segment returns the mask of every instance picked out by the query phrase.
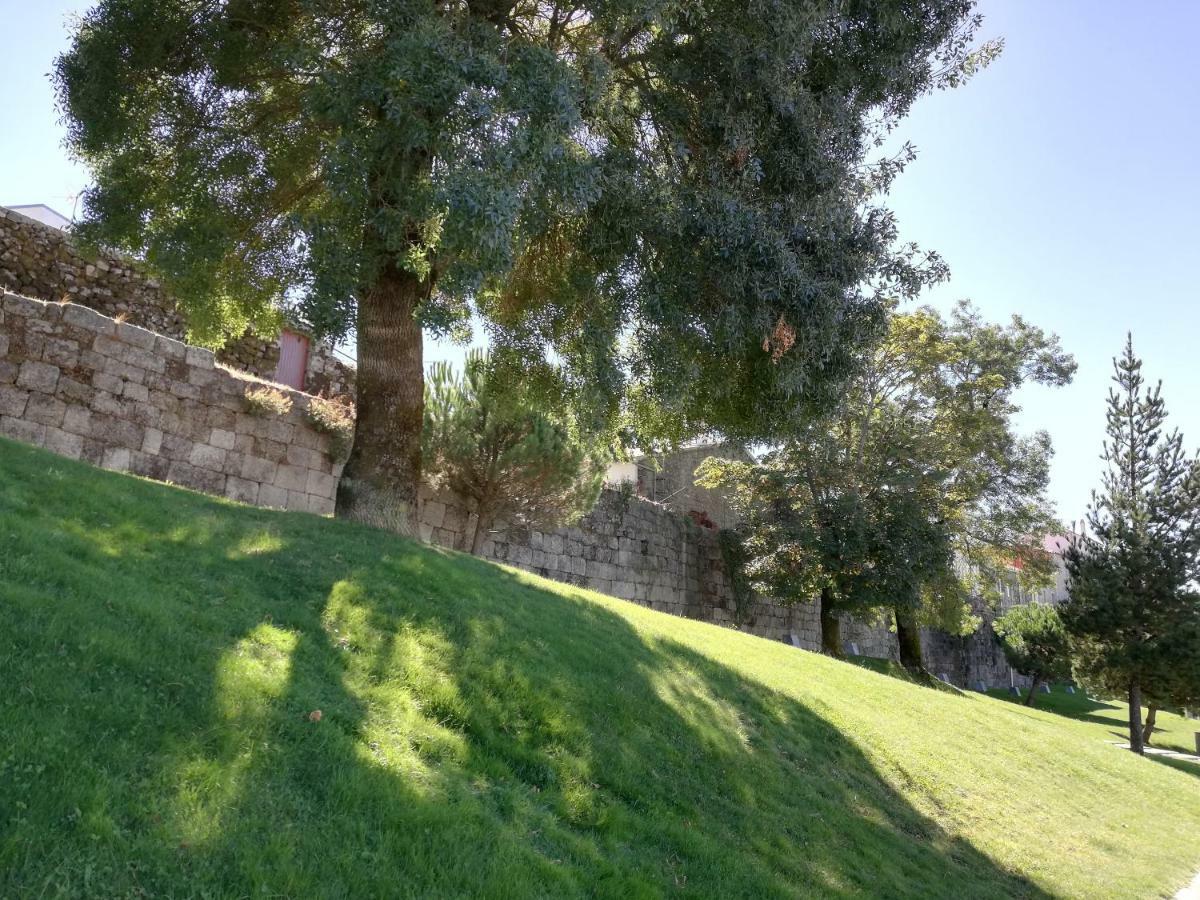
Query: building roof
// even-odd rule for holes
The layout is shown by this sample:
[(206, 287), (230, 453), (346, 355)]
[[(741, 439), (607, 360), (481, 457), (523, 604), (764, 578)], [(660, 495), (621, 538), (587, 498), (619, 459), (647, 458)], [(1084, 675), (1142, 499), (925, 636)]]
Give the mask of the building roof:
[(29, 204), (23, 205), (8, 206), (4, 208), (48, 226), (61, 230), (67, 230), (71, 224), (71, 219), (63, 215), (45, 204)]

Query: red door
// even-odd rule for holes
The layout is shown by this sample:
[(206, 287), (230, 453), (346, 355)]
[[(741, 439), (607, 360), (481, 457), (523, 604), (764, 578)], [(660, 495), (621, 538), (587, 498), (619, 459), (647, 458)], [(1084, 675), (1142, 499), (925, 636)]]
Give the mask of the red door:
[(275, 377), (276, 382), (289, 386), (298, 390), (303, 390), (307, 365), (309, 340), (306, 336), (285, 330), (280, 333), (279, 341), (280, 355)]

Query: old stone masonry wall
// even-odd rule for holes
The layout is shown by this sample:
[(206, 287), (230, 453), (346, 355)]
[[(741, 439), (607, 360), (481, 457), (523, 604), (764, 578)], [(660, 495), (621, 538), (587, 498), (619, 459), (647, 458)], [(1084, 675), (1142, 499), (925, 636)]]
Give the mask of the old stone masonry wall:
[[(0, 289), (47, 301), (70, 301), (181, 342), (187, 336), (187, 323), (181, 311), (156, 280), (143, 273), (135, 262), (112, 253), (88, 254), (75, 245), (70, 235), (0, 206)], [(217, 361), (264, 378), (273, 378), (279, 361), (279, 344), (249, 332), (217, 351)], [(325, 344), (313, 342), (306, 363), (305, 387), (309, 392), (339, 395), (353, 393), (354, 370), (342, 364)]]
[(217, 365), (212, 353), (74, 304), (51, 303), (5, 293), (0, 304), (0, 434), (40, 446), (62, 455), (259, 505), (322, 513), (332, 513), (340, 466), (329, 459), (329, 438), (310, 427), (305, 416), (311, 396), (275, 386), (292, 404), (287, 414), (260, 416), (248, 413), (244, 393), (262, 382)]
[[(820, 648), (819, 618), (815, 603), (788, 607), (755, 595), (739, 610), (715, 530), (703, 527), (660, 504), (616, 490), (605, 489), (593, 510), (573, 526), (545, 531), (499, 525), (482, 545), (482, 556), (548, 577), (608, 594), (665, 612), (738, 628), (746, 632), (812, 650)], [(422, 505), (421, 538), (456, 550), (468, 547), (466, 536), (474, 531), (474, 520), (451, 494), (427, 492)], [(845, 620), (843, 628), (847, 648), (852, 641), (863, 655), (897, 658), (895, 639), (887, 628)]]

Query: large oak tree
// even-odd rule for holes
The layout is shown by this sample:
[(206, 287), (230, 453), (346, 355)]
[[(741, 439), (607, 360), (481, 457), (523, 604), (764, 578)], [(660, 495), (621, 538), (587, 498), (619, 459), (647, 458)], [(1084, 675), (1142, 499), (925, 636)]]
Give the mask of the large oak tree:
[(978, 22), (969, 0), (861, 0), (842, 3), (663, 0), (103, 0), (85, 16), (54, 73), (72, 150), (94, 170), (81, 230), (88, 239), (143, 255), (189, 312), (195, 336), (210, 341), (271, 320), (279, 303), (288, 304), (320, 334), (358, 341), (358, 410), (354, 445), (338, 492), (338, 514), (408, 531), (421, 468), (422, 334), (455, 332), (475, 315), (489, 327), (494, 357), (536, 366), (550, 355), (570, 373), (570, 396), (596, 423), (608, 421), (631, 379), (648, 405), (671, 412), (674, 427), (759, 437), (786, 413), (821, 407), (850, 365), (850, 348), (869, 340), (882, 321), (881, 296), (907, 296), (943, 272), (940, 261), (896, 242), (895, 223), (877, 198), (909, 155), (870, 163), (871, 149), (922, 92), (957, 83), (997, 50), (971, 45)]

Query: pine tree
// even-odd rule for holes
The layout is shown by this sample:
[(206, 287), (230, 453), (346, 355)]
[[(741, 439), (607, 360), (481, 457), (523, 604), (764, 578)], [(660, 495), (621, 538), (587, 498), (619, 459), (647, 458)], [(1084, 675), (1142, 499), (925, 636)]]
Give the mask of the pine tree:
[(528, 386), (495, 378), (487, 356), (476, 351), (468, 356), (460, 377), (445, 362), (432, 366), (426, 389), (424, 440), (428, 479), (436, 486), (445, 486), (466, 501), (476, 520), (469, 548), (476, 556), (481, 552), (486, 535), (499, 517), (521, 525), (550, 526), (569, 521), (590, 510), (596, 499), (605, 469), (561, 416), (552, 415)]
[(1087, 518), (1090, 534), (1075, 540), (1066, 555), (1071, 596), (1062, 617), (1070, 635), (1076, 678), (1096, 691), (1120, 690), (1128, 698), (1130, 748), (1140, 754), (1145, 749), (1141, 712), (1143, 699), (1166, 698), (1181, 692), (1177, 681), (1200, 664), (1200, 606), (1191, 587), (1200, 573), (1200, 462), (1184, 453), (1179, 431), (1165, 432), (1167, 413), (1159, 385), (1147, 387), (1129, 335), (1122, 358), (1114, 360), (1114, 388), (1110, 389), (1103, 459), (1107, 465), (1100, 492), (1094, 494)]

